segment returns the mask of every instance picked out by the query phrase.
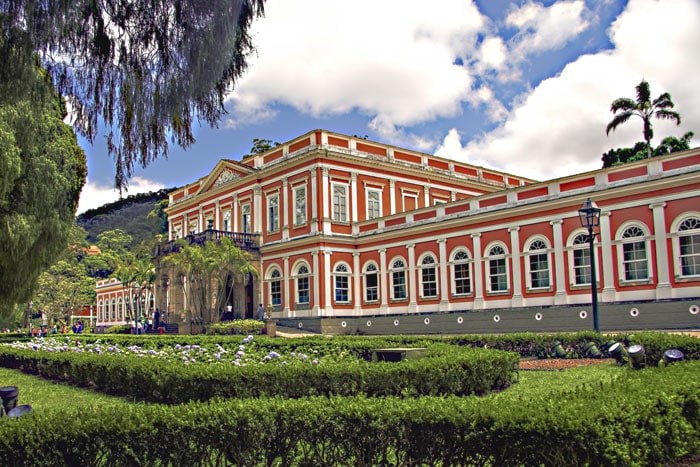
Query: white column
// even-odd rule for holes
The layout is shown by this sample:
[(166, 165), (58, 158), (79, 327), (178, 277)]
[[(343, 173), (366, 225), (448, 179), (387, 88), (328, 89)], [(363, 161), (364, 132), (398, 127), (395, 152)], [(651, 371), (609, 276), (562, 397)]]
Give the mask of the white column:
[(284, 285), (284, 315), (293, 318), (291, 311), (291, 307), (289, 306), (291, 298), (291, 294), (289, 293), (294, 287), (294, 281), (290, 279), (289, 268), (289, 256), (285, 256), (282, 260), (283, 264), (282, 266), (284, 269), (282, 272), (282, 282)]
[(396, 181), (393, 178), (389, 180), (390, 198), (390, 213), (388, 214), (392, 215), (396, 213), (396, 192), (395, 185)]
[(424, 185), (424, 207), (429, 207), (430, 205), (430, 187), (426, 185), (425, 187)]
[(415, 312), (417, 309), (417, 290), (416, 271), (415, 244), (411, 243), (411, 244), (406, 245), (408, 253), (408, 264), (407, 271), (408, 275), (409, 299), (408, 312)]
[(289, 193), (288, 178), (284, 176), (282, 187), (282, 202), (280, 207), (278, 208), (282, 210), (283, 215), (282, 232), (282, 236), (283, 240), (289, 239)]
[(600, 218), (600, 248), (596, 253), (596, 259), (598, 259), (598, 268), (597, 270), (599, 278), (602, 274), (603, 286), (601, 297), (601, 302), (614, 302), (616, 297), (616, 293), (614, 276), (612, 234), (610, 226), (610, 221), (611, 211), (602, 211)]
[(313, 292), (314, 306), (312, 315), (320, 316), (322, 310), (320, 307), (320, 289), (319, 278), (323, 277), (319, 270), (319, 251), (315, 251), (310, 254), (312, 254), (312, 264), (314, 280), (314, 283), (312, 288)]
[(387, 265), (386, 260), (386, 249), (379, 249), (379, 256), (380, 258), (378, 267), (380, 295), (380, 313), (388, 313), (388, 300), (389, 296), (388, 291)]
[(326, 167), (322, 167), (322, 204), (323, 202), (322, 211), (323, 233), (327, 234), (331, 234), (330, 209), (330, 196), (329, 169)]
[(352, 276), (353, 284), (353, 295), (354, 311), (357, 316), (361, 313), (362, 296), (361, 293), (361, 280), (362, 276), (361, 271), (360, 256), (360, 252), (353, 252), (353, 272)]
[(669, 272), (672, 266), (668, 261), (668, 251), (666, 239), (666, 229), (665, 214), (664, 210), (666, 206), (666, 202), (657, 202), (649, 206), (653, 214), (654, 238), (658, 279), (657, 278), (656, 295), (656, 299), (668, 299), (672, 297), (672, 289)]
[(439, 311), (449, 311), (449, 281), (450, 283), (448, 272), (448, 260), (446, 242), (445, 238), (437, 239), (439, 256), (438, 257), (440, 274), (439, 274), (438, 278), (440, 286), (440, 295), (441, 297)]
[(318, 193), (317, 188), (317, 176), (316, 171), (314, 168), (311, 172), (311, 188), (309, 193), (307, 193), (307, 199), (310, 198), (311, 204), (311, 234), (313, 235), (318, 232), (318, 223), (319, 215), (317, 203), (317, 197)]
[(333, 309), (333, 303), (332, 298), (334, 290), (334, 286), (333, 279), (331, 275), (331, 259), (332, 251), (328, 250), (323, 251), (324, 256), (323, 261), (323, 275), (325, 280), (324, 295), (324, 301), (322, 309), (319, 314), (321, 316), (327, 316)]
[(204, 218), (202, 206), (200, 205), (198, 208), (198, 224), (197, 228), (198, 232), (199, 233), (203, 232), (206, 226), (204, 224)]
[(358, 222), (358, 207), (357, 176), (358, 176), (357, 172), (352, 172), (351, 175), (350, 189), (351, 191), (351, 201), (352, 205), (351, 214), (351, 223), (355, 223)]
[(254, 233), (262, 234), (263, 230), (263, 225), (262, 196), (262, 189), (259, 185), (254, 188), (254, 210), (253, 221), (251, 224)]
[(474, 300), (473, 309), (482, 309), (484, 305), (483, 269), (483, 262), (482, 257), (480, 233), (476, 233), (471, 235), (473, 243), (473, 251), (474, 259), (473, 263), (474, 275)]
[(554, 271), (555, 291), (554, 301), (555, 305), (566, 304), (567, 299), (566, 294), (566, 280), (564, 254), (565, 253), (562, 227), (563, 223), (563, 219), (556, 219), (551, 221), (553, 240)]
[(238, 222), (239, 218), (239, 214), (240, 208), (237, 194), (233, 196), (231, 211), (231, 229), (233, 232), (237, 232), (239, 227), (239, 223)]
[(223, 230), (221, 229), (220, 220), (220, 201), (216, 199), (215, 206), (215, 218), (214, 220), (215, 230)]
[(512, 302), (512, 306), (517, 307), (522, 307), (524, 303), (522, 288), (522, 278), (521, 257), (519, 237), (519, 227), (515, 226), (507, 229), (510, 233), (510, 239), (512, 279), (513, 295)]

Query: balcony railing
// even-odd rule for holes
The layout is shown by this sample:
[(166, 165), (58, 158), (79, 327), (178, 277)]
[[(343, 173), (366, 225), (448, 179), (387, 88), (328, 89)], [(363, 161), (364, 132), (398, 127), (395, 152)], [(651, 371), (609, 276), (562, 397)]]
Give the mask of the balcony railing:
[[(214, 230), (209, 229), (203, 232), (189, 235), (182, 238), (190, 245), (204, 245), (205, 242), (214, 241), (219, 241), (224, 238), (230, 238), (236, 247), (246, 250), (253, 251), (258, 251), (260, 246), (260, 234), (254, 234), (224, 231)], [(156, 245), (155, 256), (162, 256), (178, 252), (180, 248), (180, 244), (175, 240)]]

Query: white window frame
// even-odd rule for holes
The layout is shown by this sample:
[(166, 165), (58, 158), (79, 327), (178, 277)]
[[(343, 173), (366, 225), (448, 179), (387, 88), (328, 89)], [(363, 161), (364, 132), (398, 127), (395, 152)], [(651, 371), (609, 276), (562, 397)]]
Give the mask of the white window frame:
[(241, 212), (241, 216), (240, 221), (241, 225), (241, 229), (243, 233), (252, 233), (251, 204), (249, 203), (243, 203), (240, 208)]
[[(700, 213), (693, 212), (689, 213), (685, 213), (678, 217), (671, 225), (671, 234), (673, 253), (673, 263), (675, 278), (678, 281), (700, 280), (700, 272), (697, 274), (684, 274), (683, 261), (681, 245), (682, 238), (689, 238), (693, 237), (700, 243)], [(693, 258), (693, 263), (697, 264), (700, 260), (700, 250), (696, 253), (693, 247), (693, 253), (686, 256)], [(692, 245), (696, 245), (695, 240)]]
[[(366, 219), (370, 220), (375, 219), (382, 217), (382, 190), (375, 188), (366, 188)], [(371, 200), (370, 197), (372, 196), (376, 196), (376, 200)]]
[[(333, 270), (332, 280), (333, 282), (333, 298), (335, 303), (342, 304), (348, 304), (352, 302), (352, 271), (349, 265), (344, 262), (337, 262)], [(338, 292), (344, 290), (346, 298), (345, 300), (338, 300)], [(344, 282), (345, 286), (344, 288), (339, 288), (339, 281)]]
[(229, 232), (231, 231), (231, 212), (230, 210), (226, 210), (223, 214), (223, 230)]
[[(473, 285), (472, 281), (473, 275), (473, 258), (468, 249), (463, 247), (459, 247), (454, 249), (451, 255), (449, 264), (451, 277), (451, 293), (453, 297), (468, 297), (473, 295)], [(468, 292), (458, 292), (458, 280), (465, 281), (464, 277), (457, 278), (457, 268), (461, 268), (466, 266), (466, 277)], [(460, 257), (466, 254), (466, 258)]]
[[(294, 276), (295, 294), (295, 303), (298, 305), (303, 305), (310, 306), (311, 290), (311, 280), (312, 272), (310, 266), (305, 262), (301, 262), (295, 266), (294, 270), (295, 272)], [(302, 296), (301, 293), (304, 289), (306, 292), (306, 301), (301, 301)], [(299, 287), (305, 282), (305, 288)]]
[[(588, 240), (588, 232), (584, 229), (578, 229), (570, 234), (567, 243), (569, 279), (569, 284), (571, 289), (590, 288), (591, 284), (590, 280), (585, 283), (576, 283), (576, 274), (577, 268), (575, 264), (575, 255), (576, 251), (582, 251), (590, 257), (590, 248)], [(597, 283), (600, 283), (600, 261), (601, 261), (598, 242), (594, 240), (596, 279)], [(582, 243), (573, 244), (581, 235), (583, 239)], [(588, 271), (588, 277), (590, 277), (590, 260), (589, 258)]]
[[(511, 288), (510, 279), (509, 251), (504, 243), (500, 242), (491, 242), (485, 250), (485, 260), (487, 293), (495, 295), (505, 294), (509, 293)], [(505, 278), (505, 288), (496, 290), (493, 289), (493, 276), (501, 276)], [(496, 274), (491, 273), (492, 263), (500, 262), (503, 261), (504, 272)], [(492, 254), (496, 249), (500, 249), (503, 253), (496, 254)]]
[[(348, 200), (349, 186), (347, 183), (331, 182), (332, 208), (332, 219), (334, 222), (347, 223), (349, 218), (349, 211)], [(338, 193), (335, 192), (339, 189)], [(340, 192), (342, 189), (342, 195)]]
[[(644, 283), (650, 283), (653, 279), (653, 274), (651, 260), (651, 254), (649, 230), (646, 225), (638, 221), (630, 221), (622, 224), (618, 229), (615, 242), (617, 250), (618, 276), (619, 285), (630, 285)], [(633, 263), (644, 263), (647, 272), (646, 277), (627, 279), (627, 265)], [(643, 259), (625, 260), (625, 248), (633, 244), (642, 244), (645, 256)], [(634, 228), (638, 229), (642, 235), (638, 237), (632, 237), (626, 238), (624, 237), (629, 230)]]
[(267, 205), (267, 211), (268, 217), (267, 221), (268, 233), (274, 233), (279, 231), (280, 223), (280, 206), (279, 193), (275, 192), (267, 195), (266, 199)]
[[(363, 274), (363, 281), (364, 289), (365, 293), (364, 298), (365, 303), (375, 303), (379, 302), (380, 298), (380, 282), (379, 269), (376, 263), (372, 262), (368, 262), (364, 267)], [(367, 278), (372, 275), (376, 276), (375, 277), (376, 285), (369, 287)], [(369, 298), (370, 292), (374, 292), (375, 298)]]
[(301, 226), (307, 224), (307, 191), (305, 185), (301, 185), (293, 187), (293, 200), (294, 226)]
[[(395, 302), (402, 302), (408, 300), (408, 291), (407, 274), (408, 270), (406, 260), (401, 257), (396, 257), (391, 260), (389, 269), (391, 296), (391, 300)], [(396, 296), (396, 287), (403, 285), (403, 296), (399, 297)], [(397, 284), (396, 280), (400, 275), (402, 275), (402, 284)], [(399, 262), (401, 262), (401, 266), (397, 267)]]
[[(419, 259), (417, 264), (419, 283), (420, 298), (427, 299), (434, 299), (439, 297), (439, 264), (435, 256), (431, 253), (424, 253)], [(435, 290), (433, 294), (426, 293), (426, 287), (429, 287)]]
[[(525, 260), (526, 286), (527, 290), (536, 291), (545, 291), (552, 290), (552, 252), (549, 240), (543, 236), (536, 236), (531, 238), (525, 243), (525, 247), (523, 255)], [(547, 286), (533, 286), (533, 275), (546, 272)], [(532, 263), (533, 258), (544, 256), (546, 263), (546, 269), (533, 270)], [(536, 246), (542, 246), (542, 248), (532, 249)]]
[[(268, 303), (272, 304), (273, 307), (281, 307), (282, 303), (283, 285), (283, 278), (282, 274), (280, 270), (277, 266), (272, 266), (268, 272), (267, 278), (268, 286)], [(273, 293), (273, 284), (277, 283), (279, 287), (279, 292)], [(274, 300), (276, 295), (279, 295), (278, 301)]]

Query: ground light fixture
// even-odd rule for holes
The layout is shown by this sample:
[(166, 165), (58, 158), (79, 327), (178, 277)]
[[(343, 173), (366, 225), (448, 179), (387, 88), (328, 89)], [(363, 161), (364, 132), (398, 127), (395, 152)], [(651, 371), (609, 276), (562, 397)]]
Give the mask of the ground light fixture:
[(602, 352), (599, 350), (595, 342), (591, 341), (586, 344), (584, 348), (586, 356), (590, 357), (591, 358), (602, 358), (603, 356)]
[(594, 228), (599, 227), (601, 210), (590, 198), (587, 198), (578, 211), (581, 226), (587, 229), (588, 234), (591, 281), (591, 289), (592, 309), (594, 330), (599, 333), (598, 314), (598, 303), (596, 277), (596, 267), (594, 244), (596, 234)]
[(627, 350), (628, 358), (632, 368), (637, 369), (643, 368), (646, 364), (645, 349), (641, 344), (637, 344), (630, 346)]
[(608, 352), (611, 357), (615, 359), (618, 365), (624, 365), (627, 360), (627, 350), (623, 343), (619, 342), (615, 342), (608, 348)]
[(567, 354), (562, 345), (560, 341), (554, 341), (552, 345), (552, 352), (554, 357), (559, 358), (565, 358)]
[(677, 349), (670, 349), (665, 351), (663, 357), (663, 363), (667, 365), (673, 363), (683, 360), (684, 356), (683, 352)]

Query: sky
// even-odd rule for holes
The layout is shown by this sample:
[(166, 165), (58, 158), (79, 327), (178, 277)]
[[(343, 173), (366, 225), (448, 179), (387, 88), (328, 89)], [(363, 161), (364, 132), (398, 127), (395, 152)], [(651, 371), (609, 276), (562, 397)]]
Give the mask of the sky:
[[(633, 118), (606, 136), (605, 127), (613, 117), (609, 105), (618, 97), (636, 98), (635, 87), (643, 78), (650, 84), (652, 99), (668, 91), (682, 120), (680, 125), (655, 119), (653, 145), (658, 145), (663, 137), (697, 133), (690, 146), (700, 145), (700, 27), (700, 0), (571, 0), (567, 1), (441, 0), (356, 0), (352, 2), (332, 0), (266, 0), (265, 17), (255, 21), (252, 30), (256, 52), (250, 59), (250, 67), (226, 101), (227, 113), (217, 129), (195, 124), (196, 143), (185, 150), (171, 144), (168, 157), (136, 170), (124, 196), (187, 184), (207, 175), (221, 158), (240, 160), (251, 148), (254, 137), (283, 143), (315, 129), (324, 129), (453, 159), (542, 181), (602, 168), (601, 155), (612, 148), (627, 147), (643, 139), (641, 118)], [(114, 161), (107, 155), (105, 139), (99, 136), (92, 145), (79, 138), (88, 158), (88, 179), (80, 198), (78, 213), (118, 200), (120, 194), (113, 189)]]

